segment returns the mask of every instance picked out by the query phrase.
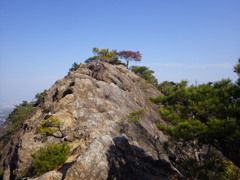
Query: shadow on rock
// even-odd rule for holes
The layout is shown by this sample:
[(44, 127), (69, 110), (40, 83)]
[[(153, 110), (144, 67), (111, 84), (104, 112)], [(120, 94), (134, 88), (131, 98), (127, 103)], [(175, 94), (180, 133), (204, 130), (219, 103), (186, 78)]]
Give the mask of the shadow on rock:
[(178, 174), (172, 169), (170, 164), (163, 160), (155, 160), (150, 156), (145, 153), (143, 149), (129, 144), (127, 138), (123, 136), (113, 138), (115, 146), (111, 146), (107, 154), (107, 156), (110, 168), (108, 176), (108, 180), (116, 179), (119, 180), (145, 180), (174, 179), (178, 179)]

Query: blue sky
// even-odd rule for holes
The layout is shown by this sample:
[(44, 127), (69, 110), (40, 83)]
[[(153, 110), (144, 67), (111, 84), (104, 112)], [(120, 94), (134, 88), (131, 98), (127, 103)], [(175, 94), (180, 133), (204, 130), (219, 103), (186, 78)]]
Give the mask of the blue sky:
[[(229, 78), (236, 80), (237, 76), (232, 71), (233, 67), (240, 55), (240, 0), (166, 0), (123, 0), (119, 1), (107, 0), (91, 0), (87, 1), (79, 0), (0, 0), (0, 104), (19, 102), (23, 100), (32, 100), (35, 94), (51, 87), (57, 79), (63, 78), (67, 74), (68, 70), (74, 62), (80, 63), (92, 55), (92, 47), (126, 50), (140, 51), (143, 57), (141, 63), (136, 63), (136, 65), (144, 65), (155, 71), (155, 75), (161, 83), (165, 80), (178, 82), (186, 79), (193, 83), (202, 83)], [(134, 61), (130, 65), (135, 65)]]

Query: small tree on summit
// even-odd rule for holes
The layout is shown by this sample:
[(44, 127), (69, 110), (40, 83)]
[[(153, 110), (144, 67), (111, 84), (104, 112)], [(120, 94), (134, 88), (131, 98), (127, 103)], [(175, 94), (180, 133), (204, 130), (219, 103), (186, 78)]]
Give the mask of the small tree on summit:
[(117, 51), (115, 50), (109, 51), (109, 49), (105, 49), (93, 48), (92, 53), (93, 51), (94, 56), (89, 58), (86, 61), (85, 59), (85, 63), (93, 62), (97, 60), (103, 61), (106, 62), (114, 62), (118, 60), (117, 57)]
[(121, 51), (117, 53), (119, 58), (124, 59), (126, 60), (127, 64), (127, 69), (129, 66), (129, 61), (141, 61), (142, 56), (139, 51), (133, 52), (135, 51)]

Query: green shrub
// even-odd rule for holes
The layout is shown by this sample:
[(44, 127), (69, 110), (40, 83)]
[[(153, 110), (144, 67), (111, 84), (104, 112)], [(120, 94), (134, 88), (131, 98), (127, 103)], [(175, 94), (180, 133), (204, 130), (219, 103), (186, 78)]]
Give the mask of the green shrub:
[(37, 131), (45, 135), (51, 135), (59, 129), (60, 121), (55, 117), (52, 116), (50, 117), (49, 118), (45, 120), (41, 123), (40, 124), (37, 129)]
[(36, 100), (35, 105), (36, 106), (42, 103), (43, 101), (44, 103), (44, 99), (47, 93), (47, 90), (42, 91), (44, 92), (38, 93), (36, 94), (35, 97)]
[(14, 110), (11, 112), (6, 120), (0, 127), (0, 156), (4, 147), (9, 141), (12, 135), (17, 132), (20, 128), (22, 128), (24, 123), (26, 119), (30, 117), (30, 116), (34, 110), (33, 104), (32, 102), (30, 103), (26, 101), (24, 101), (20, 104), (15, 106)]
[(142, 66), (132, 66), (130, 69), (136, 74), (140, 76), (140, 77), (144, 79), (149, 83), (154, 84), (152, 85), (157, 86), (158, 84), (158, 80), (154, 77), (153, 73), (154, 75), (154, 71), (150, 70), (148, 67)]
[(140, 122), (139, 124), (140, 119), (144, 117), (145, 113), (145, 110), (144, 109), (140, 109), (140, 110), (133, 112), (132, 112), (127, 115), (127, 119), (131, 122), (135, 124), (137, 128), (137, 142), (139, 138), (139, 130)]
[(58, 144), (50, 144), (45, 148), (40, 148), (40, 150), (36, 153), (32, 154), (33, 160), (34, 158), (34, 163), (30, 166), (31, 175), (35, 175), (39, 176), (45, 173), (54, 169), (65, 162), (70, 152), (70, 146), (66, 143), (68, 142), (64, 142), (64, 143), (60, 145)]
[(181, 168), (188, 171), (187, 172), (186, 176), (190, 178), (191, 179), (199, 179), (214, 180), (218, 179), (219, 180), (239, 180), (240, 176), (240, 169), (237, 167), (230, 161), (218, 158), (212, 154), (211, 154), (206, 157), (203, 162), (200, 163), (196, 161), (197, 160), (191, 158), (187, 159), (181, 163), (180, 168)]
[(72, 72), (77, 70), (80, 66), (80, 65), (75, 62), (74, 63), (70, 69), (69, 68), (69, 72)]
[(15, 108), (9, 115), (4, 124), (5, 125), (7, 126), (7, 130), (9, 135), (13, 134), (23, 126), (25, 120), (30, 116), (34, 109), (33, 104), (31, 103), (26, 102), (28, 101), (24, 101), (20, 104), (15, 106)]
[(131, 122), (135, 123), (139, 122), (142, 117), (144, 116), (145, 110), (143, 109), (140, 110), (135, 112), (130, 113), (127, 115), (127, 119)]
[[(179, 158), (175, 165), (183, 174), (185, 173), (191, 179), (239, 179), (239, 171), (238, 167), (240, 166), (239, 150), (240, 126), (239, 119), (240, 115), (239, 111), (240, 99), (240, 89), (238, 85), (232, 83), (229, 79), (223, 80), (212, 83), (204, 84), (193, 86), (194, 85), (189, 86), (186, 80), (179, 83), (167, 82), (160, 84), (159, 87), (164, 94), (165, 95), (150, 99), (159, 106), (159, 111), (163, 119), (169, 123), (165, 124), (157, 123), (156, 126), (165, 133), (171, 136), (171, 144), (174, 148), (175, 154), (182, 154), (180, 158), (186, 161), (181, 162)], [(223, 160), (222, 155), (218, 155), (215, 157), (209, 156), (215, 153), (215, 149), (221, 151), (223, 155), (233, 162)], [(207, 152), (203, 152), (204, 148), (206, 148)], [(195, 151), (199, 151), (198, 155)]]

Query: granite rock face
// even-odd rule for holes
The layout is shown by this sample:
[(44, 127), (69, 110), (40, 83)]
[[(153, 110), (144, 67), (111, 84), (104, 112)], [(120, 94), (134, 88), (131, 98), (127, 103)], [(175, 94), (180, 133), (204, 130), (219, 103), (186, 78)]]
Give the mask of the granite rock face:
[[(55, 177), (60, 179), (128, 179), (123, 174), (134, 172), (131, 179), (135, 179), (139, 175), (139, 179), (171, 179), (175, 176), (177, 171), (172, 167), (162, 147), (162, 143), (167, 141), (167, 137), (155, 127), (155, 123), (162, 121), (156, 106), (149, 101), (149, 97), (154, 97), (162, 94), (153, 86), (123, 66), (115, 66), (102, 62), (95, 62), (87, 64), (81, 64), (79, 68), (62, 79), (58, 80), (47, 92), (42, 103), (39, 104), (30, 118), (26, 120), (24, 126), (16, 134), (12, 136), (11, 140), (5, 147), (0, 158), (0, 166), (9, 169), (11, 179), (21, 178), (23, 173), (31, 164), (33, 160), (31, 154), (50, 143), (60, 143), (67, 141), (71, 148), (71, 154), (65, 163), (60, 167), (55, 170), (62, 174), (61, 178), (59, 174)], [(44, 136), (37, 131), (39, 124), (52, 116), (59, 120), (60, 124), (59, 128), (52, 135)], [(144, 109), (144, 114), (137, 123), (130, 122), (127, 117), (129, 113), (138, 111)], [(46, 179), (51, 179), (52, 176), (50, 172)]]
[(126, 137), (124, 136), (119, 136), (112, 139), (108, 134), (95, 138), (86, 150), (68, 170), (66, 174), (66, 180), (76, 179), (89, 180), (93, 180), (97, 179), (101, 180), (112, 179), (122, 179), (126, 180), (139, 179), (152, 179), (150, 180), (159, 179), (173, 179), (178, 176), (177, 172), (172, 169), (170, 163), (160, 159), (159, 160), (155, 160), (150, 156), (145, 153), (144, 150), (136, 146), (130, 145)]
[(51, 171), (49, 172), (44, 174), (36, 178), (27, 178), (30, 180), (61, 180), (63, 175), (61, 174), (63, 173), (55, 171)]

